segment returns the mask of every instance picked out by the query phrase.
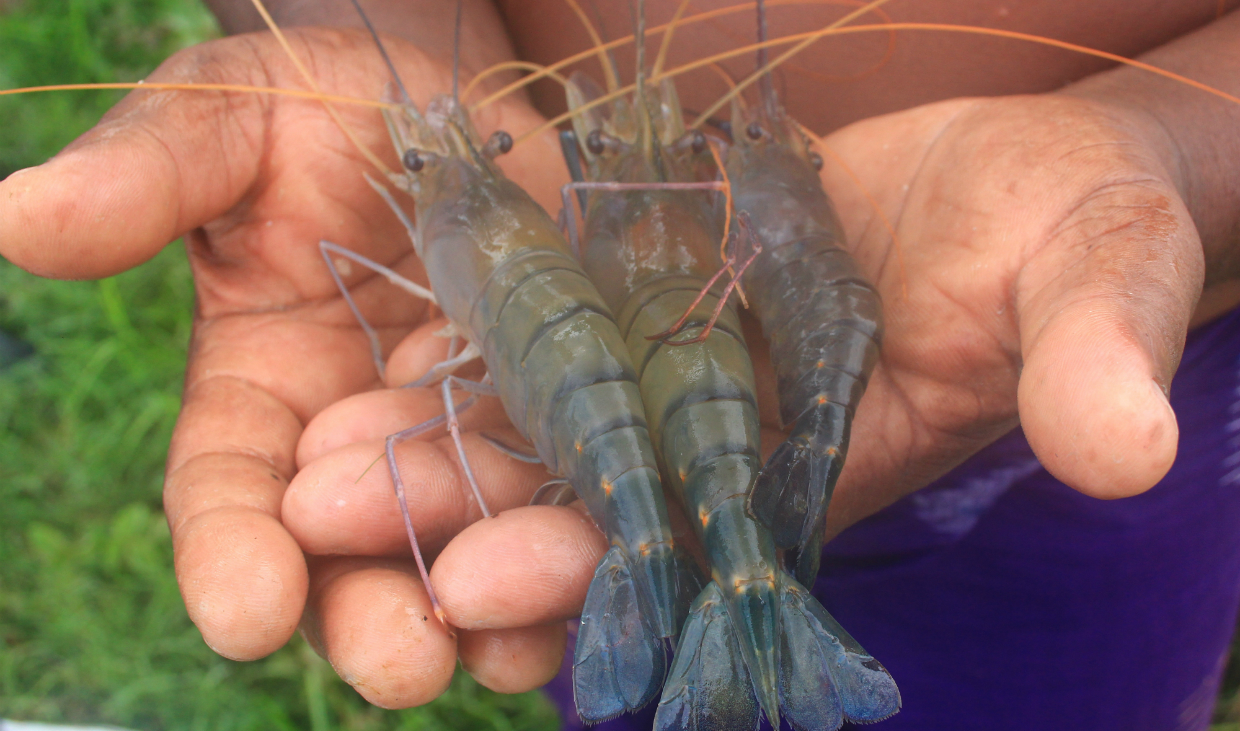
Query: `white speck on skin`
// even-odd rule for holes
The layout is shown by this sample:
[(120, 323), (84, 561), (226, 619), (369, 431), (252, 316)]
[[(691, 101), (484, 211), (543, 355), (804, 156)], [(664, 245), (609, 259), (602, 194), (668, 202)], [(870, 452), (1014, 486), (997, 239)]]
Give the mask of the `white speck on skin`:
[(344, 508), (347, 504), (347, 500), (340, 498), (335, 501), (337, 507)]
[(352, 272), (352, 264), (348, 259), (340, 258), (334, 258), (334, 263), (341, 276), (346, 277), (350, 276)]

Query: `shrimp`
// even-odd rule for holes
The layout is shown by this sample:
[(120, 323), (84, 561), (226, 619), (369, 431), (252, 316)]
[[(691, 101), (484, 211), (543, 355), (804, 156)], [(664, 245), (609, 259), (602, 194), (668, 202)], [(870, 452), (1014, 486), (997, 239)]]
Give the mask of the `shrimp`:
[[(749, 509), (756, 518), (772, 530), (777, 546), (787, 549), (798, 581), (809, 586), (817, 575), (830, 496), (845, 461), (853, 415), (877, 361), (882, 333), (882, 307), (878, 290), (866, 280), (845, 248), (842, 227), (817, 173), (823, 163), (779, 103), (768, 70), (760, 79), (761, 102), (746, 113), (733, 101), (732, 128), (736, 133), (725, 160), (735, 210), (748, 215), (763, 249), (742, 277), (770, 348), (771, 361), (777, 376), (781, 422), (792, 432), (767, 461), (750, 494)], [(766, 41), (763, 0), (758, 0), (759, 42)], [(767, 65), (760, 50), (758, 68)]]
[[(839, 728), (845, 720), (875, 722), (894, 714), (900, 707), (899, 691), (885, 669), (862, 649), (794, 578), (779, 568), (772, 533), (746, 513), (747, 496), (760, 468), (758, 411), (753, 372), (735, 309), (724, 306), (716, 325), (703, 341), (673, 346), (660, 340), (668, 324), (688, 308), (692, 310), (683, 332), (692, 338), (726, 294), (704, 285), (713, 272), (720, 215), (711, 192), (689, 189), (713, 163), (702, 133), (686, 133), (674, 86), (664, 81), (651, 102), (643, 75), (639, 2), (638, 69), (634, 104), (615, 102), (610, 115), (591, 113), (574, 118), (576, 132), (585, 141), (593, 191), (585, 211), (584, 267), (618, 316), (618, 324), (635, 362), (653, 440), (666, 479), (683, 504), (707, 555), (711, 579), (690, 608), (656, 716), (656, 728), (754, 728), (762, 712), (777, 729), (781, 712), (797, 729)], [(575, 76), (568, 85), (569, 109), (584, 108), (593, 92), (588, 81)]]
[[(455, 94), (435, 97), (422, 115), (403, 92), (400, 111), (384, 115), (406, 171), (388, 177), (415, 200), (416, 227), (388, 195), (384, 195), (406, 227), (427, 273), (435, 302), (474, 349), (451, 359), (453, 366), (479, 352), (495, 384), (493, 388), (448, 376), (443, 385), (449, 425), (455, 421), (448, 383), (485, 395), (498, 395), (512, 423), (534, 446), (549, 471), (564, 478), (583, 500), (612, 545), (596, 567), (583, 610), (574, 666), (576, 704), (582, 720), (593, 724), (645, 706), (657, 696), (667, 669), (662, 640), (676, 635), (697, 585), (690, 563), (674, 542), (634, 369), (610, 311), (575, 259), (553, 221), (527, 193), (503, 175), (492, 159), (511, 148), (511, 137), (498, 131), (483, 145)], [(395, 441), (422, 429), (423, 424), (388, 438), (388, 460), (420, 571), (440, 614), (414, 537), (392, 448)]]

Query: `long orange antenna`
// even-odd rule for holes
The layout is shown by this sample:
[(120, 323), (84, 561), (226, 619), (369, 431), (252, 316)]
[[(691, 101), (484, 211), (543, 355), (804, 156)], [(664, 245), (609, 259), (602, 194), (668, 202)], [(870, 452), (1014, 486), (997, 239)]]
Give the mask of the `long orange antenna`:
[[(836, 35), (846, 35), (858, 33), (912, 30), (951, 32), (1017, 39), (1064, 49), (1117, 62), (1174, 80), (1239, 105), (1240, 98), (1185, 76), (1132, 59), (1066, 42), (1025, 33), (960, 25), (925, 23), (892, 23), (842, 27), (789, 35), (759, 44), (753, 44), (703, 58), (665, 72), (658, 77), (650, 79), (650, 83), (656, 83), (664, 78), (672, 77), (728, 59), (753, 52), (760, 44), (768, 47)], [(522, 141), (566, 121), (574, 116), (632, 91), (634, 87), (630, 85), (595, 99), (573, 111), (567, 112), (520, 136), (518, 142)], [(782, 56), (767, 66), (786, 60)], [(704, 113), (694, 125), (706, 118)]]
[[(1137, 60), (1067, 42), (1036, 35), (1004, 30), (949, 24), (899, 22), (880, 25), (863, 25), (831, 28), (786, 36), (759, 44), (755, 44), (705, 58), (670, 71), (666, 75), (676, 75), (707, 64), (752, 51), (759, 45), (769, 46), (798, 41), (803, 41), (795, 48), (799, 50), (825, 36), (881, 31), (930, 31), (951, 32), (1021, 40), (1059, 48), (1117, 62), (1177, 81), (1236, 104), (1240, 104), (1239, 98), (1203, 83), (1170, 71)], [(786, 52), (739, 84), (737, 88), (742, 89), (752, 83), (757, 74), (775, 66), (791, 57), (792, 53)], [(726, 96), (718, 104), (726, 101)], [(729, 91), (729, 96), (736, 92)]]
[[(469, 111), (473, 112), (546, 76), (567, 66), (587, 58), (601, 51), (607, 51), (634, 41), (635, 36), (629, 35), (603, 44), (597, 48), (592, 48), (567, 57), (547, 66), (541, 71), (514, 82), (495, 92), (472, 106)], [(715, 18), (746, 11), (755, 7), (754, 1), (704, 12), (679, 21), (681, 25), (702, 22)], [(768, 7), (791, 5), (813, 5), (832, 4), (833, 0), (770, 0)], [(665, 32), (671, 23), (649, 28), (644, 32), (646, 36)], [(494, 72), (490, 68), (482, 71), (478, 76), (488, 76)]]
[(46, 85), (4, 90), (0, 90), (0, 96), (43, 92), (93, 90), (144, 90), (213, 91), (267, 94), (311, 99), (340, 104), (345, 104), (384, 109), (397, 109), (399, 105), (381, 101), (292, 89), (243, 85), (198, 83), (141, 82)]
[[(763, 53), (767, 47), (765, 39), (754, 46), (759, 50), (761, 60), (757, 70), (705, 110), (694, 124), (695, 128), (701, 121), (708, 118), (729, 101), (754, 83), (768, 78), (771, 71), (818, 40), (820, 38), (810, 36), (769, 63), (763, 63), (765, 57)], [(835, 30), (890, 1), (888, 0), (873, 0), (826, 26), (825, 31)]]
[(692, 0), (682, 0), (671, 20), (667, 25), (656, 59), (652, 68), (652, 74), (657, 76), (661, 72), (667, 56), (674, 33), (676, 27), (680, 21), (682, 15), (689, 7)]
[[(286, 37), (268, 12), (261, 0), (252, 0), (253, 4), (304, 80), (316, 94), (322, 95), (321, 89), (294, 52)], [(392, 171), (378, 156), (361, 142), (343, 120), (330, 102), (322, 101), (323, 106), (341, 130), (358, 150), (369, 162), (386, 175), (391, 175)]]
[(593, 46), (590, 53), (596, 53), (602, 66), (608, 90), (613, 91), (619, 87), (619, 80), (607, 54), (608, 49), (603, 42), (601, 37), (588, 17), (576, 0), (564, 0), (570, 7), (580, 20), (591, 39)]
[[(888, 42), (882, 57), (870, 66), (858, 72), (842, 74), (832, 74), (809, 68), (792, 60), (787, 61), (781, 68), (785, 70), (828, 83), (859, 80), (875, 73), (889, 62), (894, 55), (896, 44), (896, 33), (888, 33)], [(738, 45), (749, 42), (748, 38), (731, 30), (714, 19), (705, 21), (720, 34), (731, 39)], [(820, 4), (856, 8), (866, 5), (863, 0), (820, 0)], [(888, 23), (894, 22), (891, 16), (881, 8), (875, 8), (870, 11), (883, 22)], [(774, 4), (767, 2), (768, 7)]]
[[(546, 67), (540, 64), (523, 61), (508, 61), (495, 64), (486, 71), (501, 72), (507, 70), (520, 70), (538, 72), (543, 71)], [(486, 77), (482, 75), (477, 75), (470, 80), (461, 93), (461, 99), (467, 98), (472, 90)], [(563, 86), (568, 84), (566, 77), (553, 71), (545, 74)]]

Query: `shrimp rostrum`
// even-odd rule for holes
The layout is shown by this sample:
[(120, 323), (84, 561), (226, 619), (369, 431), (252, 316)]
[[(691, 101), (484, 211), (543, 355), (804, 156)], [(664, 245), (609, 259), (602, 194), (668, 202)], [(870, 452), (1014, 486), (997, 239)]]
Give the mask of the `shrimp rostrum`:
[[(690, 188), (716, 171), (702, 134), (686, 133), (671, 82), (645, 90), (640, 49), (636, 102), (617, 101), (606, 113), (588, 109), (574, 119), (575, 132), (585, 141), (591, 182), (577, 186), (588, 190), (583, 248), (584, 266), (613, 310), (634, 362), (655, 448), (666, 480), (683, 505), (707, 556), (711, 579), (695, 600), (681, 634), (656, 717), (656, 729), (754, 729), (762, 713), (778, 728), (781, 713), (796, 729), (837, 729), (846, 720), (873, 723), (898, 711), (900, 695), (886, 670), (856, 643), (805, 588), (780, 568), (771, 532), (747, 513), (747, 497), (761, 467), (757, 402), (752, 368), (736, 312), (727, 305), (704, 340), (680, 345), (666, 340), (667, 329), (687, 310), (692, 310), (676, 337), (682, 343), (702, 333), (724, 291), (705, 285), (716, 269), (722, 218), (714, 192)], [(575, 76), (569, 87), (569, 108), (582, 109), (595, 93), (588, 81)]]
[(409, 230), (440, 308), (461, 333), (479, 349), (509, 419), (534, 446), (548, 470), (567, 479), (611, 542), (589, 586), (574, 662), (577, 710), (586, 722), (599, 722), (645, 705), (657, 695), (667, 671), (663, 639), (674, 636), (696, 586), (673, 540), (654, 454), (649, 439), (634, 368), (607, 305), (581, 269), (553, 221), (519, 186), (504, 177), (492, 160), (511, 140), (497, 133), (487, 145), (479, 145), (468, 118), (454, 97), (442, 95), (431, 102), (424, 117), (410, 104), (387, 118), (407, 172), (391, 178), (415, 200), (416, 228)]

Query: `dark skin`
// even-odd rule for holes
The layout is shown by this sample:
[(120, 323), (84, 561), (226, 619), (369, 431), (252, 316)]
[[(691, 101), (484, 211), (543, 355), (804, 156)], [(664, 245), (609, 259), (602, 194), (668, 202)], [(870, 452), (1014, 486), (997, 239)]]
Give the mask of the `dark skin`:
[[(0, 254), (35, 273), (64, 278), (104, 277), (143, 262), (176, 236), (187, 234), (199, 296), (184, 403), (169, 457), (165, 501), (186, 608), (210, 645), (228, 658), (253, 659), (277, 650), (299, 626), (345, 679), (376, 705), (402, 707), (428, 702), (445, 689), (457, 659), (485, 685), (508, 692), (537, 687), (559, 669), (566, 619), (576, 615), (605, 540), (578, 509), (522, 506), (547, 475), (497, 453), (476, 435), (480, 429), (518, 440), (493, 400), (466, 413), (466, 450), (497, 519), (478, 522), (450, 444), (440, 432), (406, 444), (398, 451), (423, 547), (437, 557), (431, 576), (457, 637), (437, 624), (411, 562), (389, 480), (381, 467), (358, 478), (381, 452), (383, 436), (440, 412), (438, 390), (399, 390), (447, 352), (432, 309), (357, 270), (347, 277), (390, 349), (387, 381), (378, 382), (363, 339), (322, 265), (315, 243), (325, 237), (426, 280), (402, 230), (360, 177), (367, 165), (317, 103), (274, 97), (143, 92), (128, 97), (95, 129), (48, 163), (0, 182)], [(852, 450), (828, 517), (832, 534), (931, 481), (1019, 423), (1047, 469), (1086, 494), (1111, 498), (1141, 493), (1162, 478), (1175, 456), (1178, 429), (1166, 398), (1187, 331), (1237, 303), (1236, 230), (1240, 185), (1230, 167), (1240, 111), (1218, 99), (1130, 70), (1108, 71), (1058, 52), (1032, 51), (1000, 65), (984, 62), (1013, 49), (1001, 42), (977, 41), (979, 64), (953, 39), (943, 67), (926, 66), (922, 51), (945, 49), (943, 38), (908, 33), (878, 77), (835, 86), (789, 70), (787, 96), (792, 112), (820, 132), (881, 112), (897, 112), (844, 127), (826, 138), (896, 224), (903, 261), (856, 186), (829, 160), (822, 173), (858, 260), (879, 285), (888, 309), (884, 355), (857, 416)], [(1146, 10), (1104, 1), (1067, 12), (1062, 4), (1024, 5), (1007, 26), (1104, 46), (1236, 91), (1240, 18), (1211, 22), (1217, 6), (1152, 3)], [(494, 6), (466, 1), (463, 76), (514, 53), (543, 61), (586, 46), (557, 3)], [(445, 4), (369, 3), (418, 105), (450, 86), (451, 16)], [(207, 43), (171, 58), (150, 78), (303, 87), (273, 38), (258, 33)], [(366, 36), (353, 30), (305, 29), (290, 34), (325, 91), (377, 99), (387, 76)], [(554, 137), (544, 135), (500, 159), (507, 172), (552, 211), (565, 176)], [(970, 23), (998, 16), (998, 3), (890, 4), (895, 19)], [(478, 131), (531, 129), (543, 116), (520, 94), (480, 113)], [(346, 9), (326, 15), (317, 4), (277, 5), (276, 18), (287, 24), (357, 25)], [(344, 109), (361, 140), (396, 165), (376, 113)], [(254, 28), (243, 3), (213, 2), (230, 31)], [(763, 342), (751, 343), (768, 407), (775, 402)], [(690, 54), (735, 43), (727, 35), (685, 35)], [(716, 90), (703, 82), (680, 85), (687, 105), (701, 107)], [(1024, 96), (953, 99), (982, 92), (1040, 92)], [(562, 17), (558, 31), (532, 25), (531, 17)], [(778, 443), (774, 412), (767, 408), (767, 444)], [(651, 3), (651, 19), (666, 19), (669, 5)], [(749, 36), (745, 15), (724, 26)], [(610, 19), (612, 35), (628, 21)]]

